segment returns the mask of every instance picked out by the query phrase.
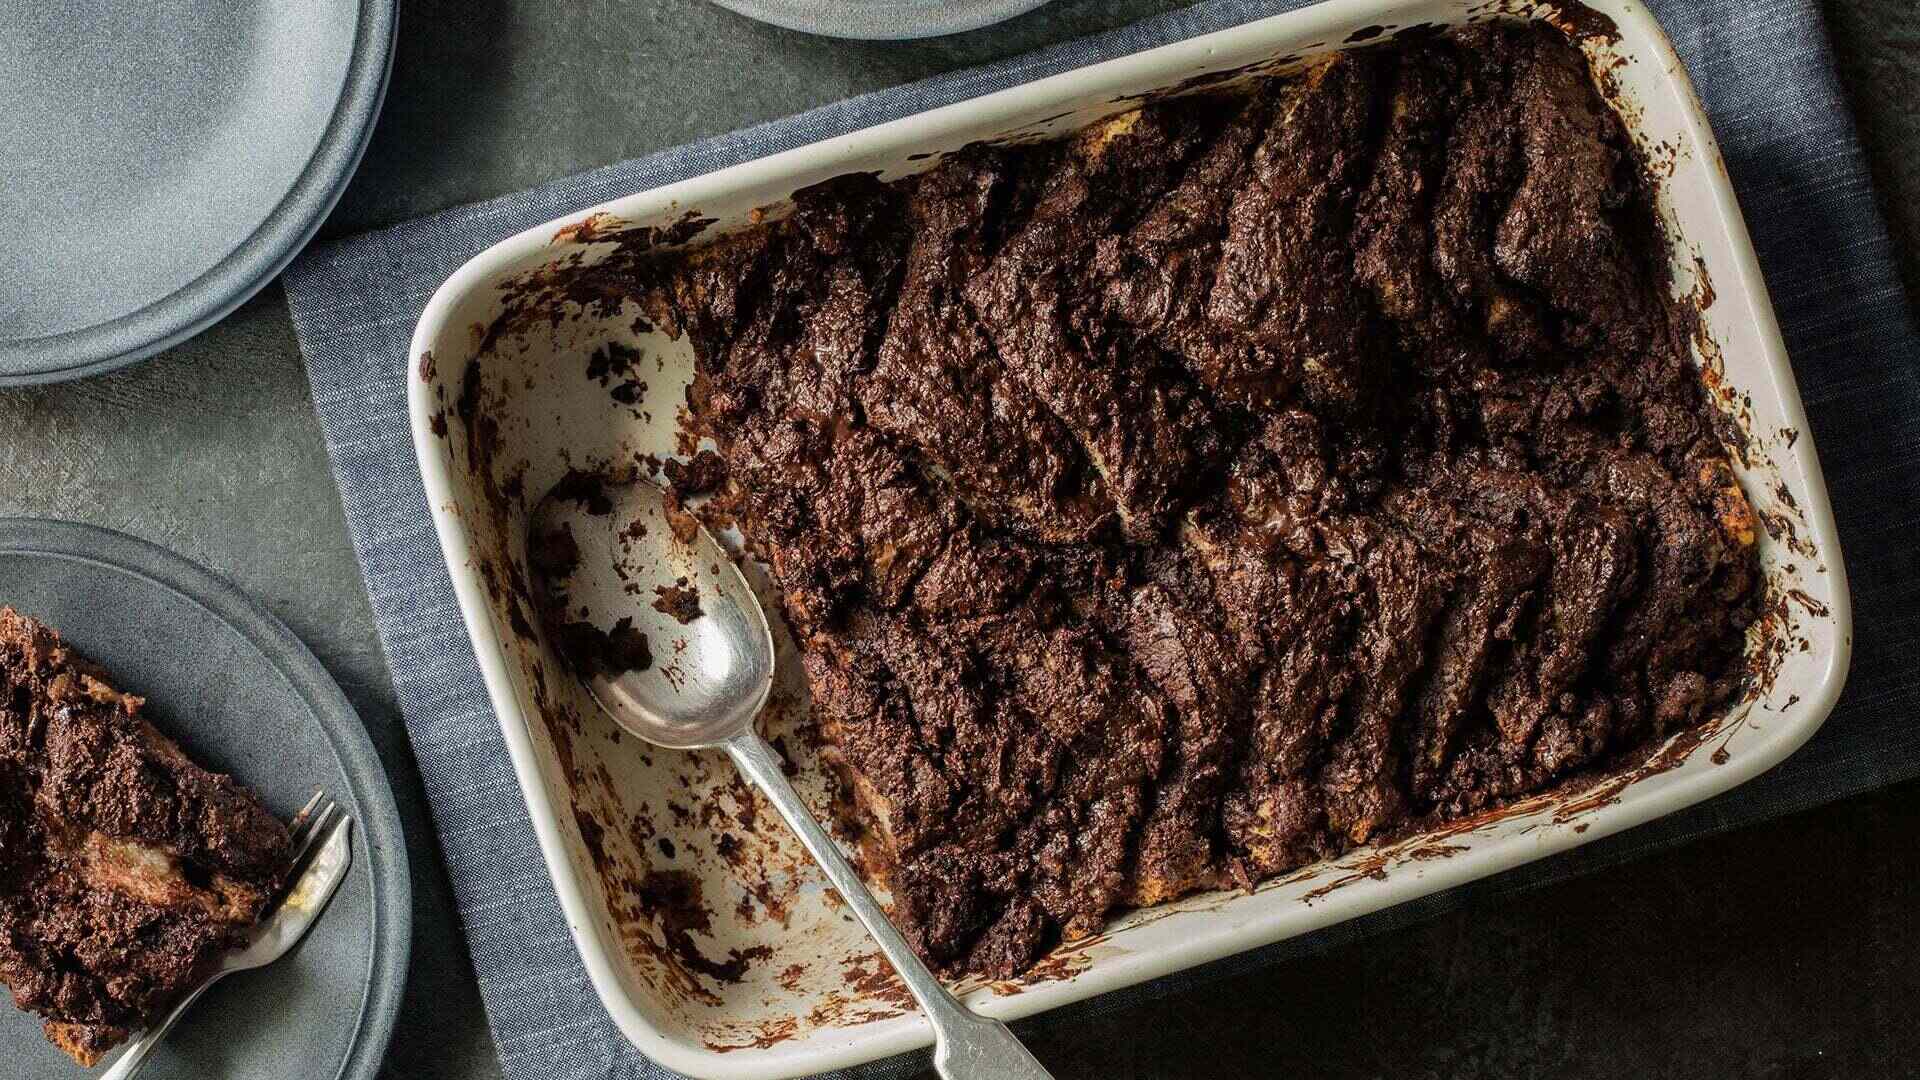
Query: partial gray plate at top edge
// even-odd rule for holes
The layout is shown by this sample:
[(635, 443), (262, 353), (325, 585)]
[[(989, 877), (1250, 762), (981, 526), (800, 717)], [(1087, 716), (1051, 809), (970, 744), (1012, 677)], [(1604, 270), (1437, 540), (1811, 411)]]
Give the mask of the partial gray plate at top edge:
[[(321, 786), (356, 819), (350, 875), (309, 935), (292, 953), (267, 969), (230, 976), (195, 1004), (150, 1060), (140, 1080), (372, 1080), (380, 1070), (400, 1003), (408, 966), (412, 893), (401, 829), (386, 776), (360, 719), (318, 661), (286, 628), (212, 573), (152, 544), (109, 530), (62, 522), (0, 518), (0, 600), (60, 630), (70, 645), (104, 665), (122, 690), (147, 697), (146, 715), (195, 759), (252, 787), (283, 820)], [(79, 1080), (88, 1075), (44, 1040), (38, 1020), (0, 999), (0, 1080)]]
[(379, 111), (392, 59), (396, 0), (0, 0), (0, 335), (0, 386), (54, 382), (112, 370), (151, 355), (206, 329), (271, 281), (312, 237), (356, 168)]
[(719, 5), (740, 14), (784, 28), (831, 37), (872, 40), (900, 40), (926, 38), (969, 31), (1011, 18), (1043, 6), (1049, 0), (712, 0)]

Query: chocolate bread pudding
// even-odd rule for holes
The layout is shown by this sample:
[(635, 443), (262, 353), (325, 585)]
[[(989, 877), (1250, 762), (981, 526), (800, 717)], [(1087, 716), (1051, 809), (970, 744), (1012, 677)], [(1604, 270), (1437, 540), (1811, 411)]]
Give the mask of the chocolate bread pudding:
[(680, 255), (616, 254), (591, 288), (631, 299), (695, 351), (691, 419), (725, 459), (721, 499), (769, 570), (804, 658), (815, 718), (873, 826), (899, 923), (926, 957), (950, 971), (1008, 975), (1123, 909), (1214, 887), (1240, 887), (1381, 837), (1420, 829), (1619, 765), (1660, 737), (1708, 720), (1743, 688), (1745, 631), (1760, 609), (1755, 520), (1730, 467), (1716, 411), (1690, 358), (1690, 313), (1674, 300), (1648, 175), (1575, 45), (1540, 23), (1497, 22), (1346, 52), (1243, 89), (1166, 98), (1049, 145), (970, 147), (903, 181), (852, 175), (797, 194), (793, 214)]
[(142, 699), (115, 690), (102, 670), (66, 647), (56, 632), (10, 608), (0, 607), (0, 976), (19, 1008), (41, 1014), (48, 1039), (88, 1067), (196, 985), (225, 951), (242, 945), (286, 872), (290, 843), (288, 830), (236, 781), (197, 766), (141, 716)]

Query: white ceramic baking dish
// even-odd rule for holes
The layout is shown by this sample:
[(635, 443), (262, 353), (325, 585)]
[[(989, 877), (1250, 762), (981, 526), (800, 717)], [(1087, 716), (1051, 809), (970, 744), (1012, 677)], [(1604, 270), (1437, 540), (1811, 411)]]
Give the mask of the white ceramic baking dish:
[[(1657, 172), (1678, 290), (1702, 304), (1698, 361), (1751, 443), (1739, 478), (1769, 528), (1760, 548), (1777, 609), (1751, 644), (1772, 672), (1724, 721), (1663, 746), (1644, 767), (1599, 785), (1539, 798), (1433, 835), (1360, 851), (1243, 893), (1208, 894), (1121, 917), (1097, 938), (1065, 947), (1020, 981), (962, 985), (971, 1006), (994, 1017), (1022, 1017), (1370, 912), (1594, 840), (1723, 792), (1777, 763), (1812, 734), (1828, 714), (1846, 674), (1852, 635), (1848, 595), (1827, 497), (1788, 359), (1722, 159), (1684, 71), (1653, 17), (1635, 0), (1599, 0), (1576, 13), (1519, 0), (1493, 5), (1455, 0), (1336, 0), (1321, 5), (1074, 71), (604, 204), (500, 242), (467, 263), (430, 300), (411, 344), (411, 417), (423, 478), (463, 612), (556, 887), (589, 973), (614, 1021), (647, 1056), (684, 1073), (714, 1077), (781, 1077), (831, 1069), (929, 1044), (929, 1031), (772, 814), (756, 810), (721, 756), (650, 751), (617, 734), (525, 628), (525, 511), (572, 466), (664, 458), (683, 450), (676, 417), (690, 369), (687, 349), (637, 325), (633, 309), (560, 305), (538, 317), (495, 322), (532, 282), (563, 283), (573, 267), (604, 257), (619, 229), (671, 224), (693, 211), (718, 222), (692, 245), (781, 209), (794, 189), (854, 170), (906, 175), (970, 141), (1063, 133), (1213, 74), (1284, 70), (1304, 58), (1420, 25), (1450, 25), (1504, 14), (1573, 26)], [(806, 737), (804, 688), (788, 654), (767, 726), (799, 765), (799, 784), (822, 812), (834, 799)], [(614, 341), (643, 355), (624, 405), (586, 375), (589, 354)]]

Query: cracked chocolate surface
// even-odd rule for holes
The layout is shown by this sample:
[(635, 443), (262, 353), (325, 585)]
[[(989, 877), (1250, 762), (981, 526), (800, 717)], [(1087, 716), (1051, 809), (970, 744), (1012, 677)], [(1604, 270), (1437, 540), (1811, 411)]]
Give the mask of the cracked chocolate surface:
[(947, 970), (1009, 975), (1125, 907), (1258, 880), (1385, 835), (1488, 808), (1615, 764), (1653, 739), (1705, 721), (1740, 691), (1744, 632), (1757, 613), (1759, 578), (1751, 512), (1734, 481), (1669, 283), (1647, 177), (1576, 48), (1545, 25), (1494, 23), (1338, 56), (1245, 93), (1189, 95), (1116, 117), (1064, 143), (961, 151), (924, 175), (889, 184), (855, 175), (798, 194), (795, 213), (630, 278), (641, 302), (695, 348), (691, 414), (725, 459), (725, 499), (768, 566), (803, 654), (817, 718), (881, 836), (900, 923), (919, 949)]

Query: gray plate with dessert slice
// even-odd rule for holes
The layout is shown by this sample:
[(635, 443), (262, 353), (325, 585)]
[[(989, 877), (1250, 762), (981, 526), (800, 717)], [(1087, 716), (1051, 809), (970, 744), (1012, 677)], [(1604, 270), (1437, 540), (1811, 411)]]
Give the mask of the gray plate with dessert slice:
[[(386, 776), (358, 715), (318, 661), (286, 628), (213, 573), (152, 544), (112, 531), (64, 522), (0, 518), (0, 600), (58, 630), (69, 645), (104, 667), (120, 690), (147, 698), (144, 715), (202, 765), (237, 778), (285, 820), (320, 786), (354, 817), (357, 828), (351, 873), (308, 937), (292, 953), (268, 968), (227, 978), (198, 1002), (158, 1049), (141, 1080), (307, 1080), (371, 1080), (379, 1071), (405, 985), (410, 934), (410, 881), (401, 830)], [(0, 1080), (47, 1080), (88, 1075), (44, 1039), (37, 1017), (0, 1008)]]

